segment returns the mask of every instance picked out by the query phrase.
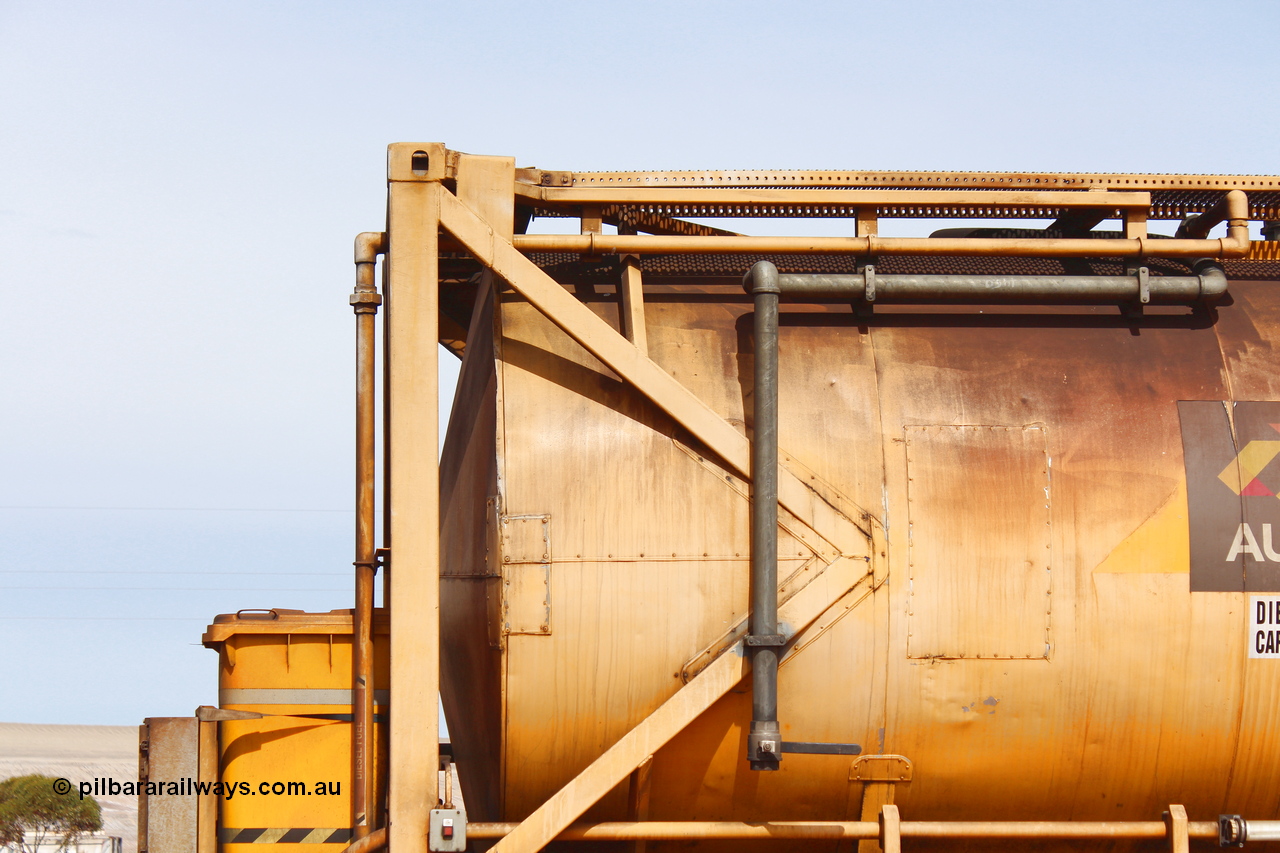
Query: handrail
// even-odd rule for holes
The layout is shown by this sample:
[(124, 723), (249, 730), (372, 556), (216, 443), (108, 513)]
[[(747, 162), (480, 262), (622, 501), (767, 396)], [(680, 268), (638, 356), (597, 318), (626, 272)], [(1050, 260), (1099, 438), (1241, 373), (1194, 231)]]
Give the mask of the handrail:
[(861, 236), (857, 237), (699, 236), (589, 234), (514, 235), (513, 246), (524, 253), (569, 252), (583, 255), (713, 253), (896, 255), (947, 256), (1062, 257), (1193, 257), (1240, 258), (1248, 254), (1251, 242), (1248, 231), (1248, 199), (1244, 192), (1232, 189), (1223, 198), (1229, 236), (1216, 239), (1167, 239), (1143, 237), (1099, 239), (1077, 238), (938, 238)]

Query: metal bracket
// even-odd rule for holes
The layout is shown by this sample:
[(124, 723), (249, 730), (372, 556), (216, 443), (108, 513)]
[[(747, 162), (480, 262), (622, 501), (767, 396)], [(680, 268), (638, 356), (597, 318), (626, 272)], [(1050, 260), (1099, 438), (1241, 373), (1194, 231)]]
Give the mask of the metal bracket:
[(390, 562), (390, 550), (387, 548), (378, 548), (375, 551), (373, 560), (366, 561), (360, 560), (354, 561), (353, 565), (357, 567), (365, 567), (369, 568), (376, 573), (380, 569), (384, 569), (389, 568)]
[(219, 708), (211, 706), (201, 706), (196, 709), (195, 717), (202, 722), (216, 722), (261, 719), (267, 716), (262, 713)]
[(782, 744), (778, 721), (752, 721), (747, 739), (747, 757), (752, 770), (761, 771), (775, 771), (779, 769), (782, 752)]
[(901, 853), (901, 820), (897, 806), (892, 804), (886, 804), (881, 807), (878, 821), (880, 830), (879, 835), (880, 849), (885, 853)]
[(1163, 817), (1166, 828), (1166, 838), (1168, 842), (1170, 853), (1189, 853), (1189, 820), (1184, 806), (1180, 804), (1171, 804), (1168, 811), (1164, 812)]
[(857, 269), (863, 276), (863, 300), (854, 303), (854, 314), (861, 319), (869, 319), (875, 316), (876, 284), (876, 272), (874, 262), (868, 261)]
[(1137, 299), (1121, 306), (1123, 313), (1131, 319), (1137, 319), (1143, 317), (1144, 307), (1150, 303), (1150, 272), (1148, 266), (1128, 266), (1125, 274), (1133, 276), (1137, 279), (1138, 289)]
[(849, 743), (798, 742), (781, 741), (781, 753), (825, 755), (860, 755), (862, 751), (861, 745)]
[(574, 183), (574, 173), (562, 171), (543, 171), (540, 177), (539, 183), (543, 186), (572, 186)]

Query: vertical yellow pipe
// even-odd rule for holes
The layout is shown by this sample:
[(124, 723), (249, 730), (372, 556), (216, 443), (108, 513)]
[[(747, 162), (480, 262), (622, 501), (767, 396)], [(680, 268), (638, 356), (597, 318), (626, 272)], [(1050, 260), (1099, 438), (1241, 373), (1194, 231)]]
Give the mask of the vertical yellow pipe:
[(356, 287), (350, 299), (357, 319), (356, 352), (356, 484), (355, 605), (353, 613), (352, 668), (353, 745), (352, 756), (352, 816), (355, 839), (366, 837), (376, 820), (375, 809), (373, 761), (373, 648), (372, 629), (374, 598), (375, 551), (374, 514), (375, 465), (375, 319), (381, 298), (376, 291), (375, 278), (376, 257), (383, 249), (383, 234), (367, 232), (357, 236), (355, 243)]

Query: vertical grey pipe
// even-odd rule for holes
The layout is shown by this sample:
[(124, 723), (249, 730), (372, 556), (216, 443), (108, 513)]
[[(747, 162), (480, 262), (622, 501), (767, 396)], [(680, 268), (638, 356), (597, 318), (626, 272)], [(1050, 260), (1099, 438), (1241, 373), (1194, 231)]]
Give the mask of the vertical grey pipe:
[(764, 260), (753, 266), (744, 284), (754, 297), (754, 422), (751, 449), (751, 498), (750, 587), (751, 607), (747, 642), (752, 661), (753, 709), (748, 741), (748, 758), (752, 770), (778, 770), (781, 756), (781, 739), (777, 713), (777, 676), (778, 654), (781, 643), (777, 622), (777, 478), (778, 456), (778, 306), (780, 289), (777, 268)]

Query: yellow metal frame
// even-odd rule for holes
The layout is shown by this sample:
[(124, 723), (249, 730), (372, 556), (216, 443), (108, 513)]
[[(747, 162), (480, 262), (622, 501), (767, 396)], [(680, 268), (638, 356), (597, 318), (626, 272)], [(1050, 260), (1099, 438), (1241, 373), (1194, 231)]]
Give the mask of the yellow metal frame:
[[(439, 655), (439, 514), (437, 347), (439, 336), (439, 260), (442, 243), (470, 254), (615, 373), (692, 433), (732, 470), (749, 477), (749, 440), (646, 355), (642, 297), (638, 266), (623, 264), (624, 335), (616, 332), (527, 257), (525, 252), (573, 252), (586, 255), (658, 252), (830, 252), (867, 255), (900, 253), (938, 255), (1244, 257), (1251, 249), (1246, 220), (1272, 215), (1270, 197), (1280, 191), (1280, 178), (1262, 176), (809, 172), (637, 172), (580, 173), (516, 169), (514, 159), (461, 154), (436, 143), (402, 143), (389, 146), (387, 224), (389, 420), (390, 535), (395, 558), (388, 599), (395, 613), (391, 631), (391, 683), (397, 710), (392, 719), (388, 843), (395, 853), (426, 851), (429, 812), (437, 803)], [(495, 826), (496, 851), (537, 851), (557, 837), (636, 838), (655, 836), (570, 829), (574, 821), (744, 677), (750, 664), (730, 644), (664, 703), (519, 824)], [(870, 568), (879, 533), (866, 518), (850, 519), (820, 500), (801, 474), (788, 467), (785, 452), (779, 474), (779, 504), (836, 551), (834, 563), (784, 604), (782, 618), (801, 630), (842, 600), (866, 595), (883, 580)], [(879, 238), (879, 217), (1015, 218), (1071, 214), (1124, 218), (1125, 238), (1112, 240)], [(855, 236), (830, 238), (748, 237), (680, 220), (678, 215), (847, 216)], [(1204, 211), (1216, 203), (1229, 235), (1221, 239), (1149, 240), (1146, 221)], [(512, 224), (516, 201), (545, 214), (579, 218), (580, 234), (514, 235)], [(880, 824), (848, 824), (845, 837), (880, 838), (884, 850), (896, 850), (898, 836), (929, 828), (898, 822), (895, 807), (884, 805)], [(1186, 812), (1168, 833), (1175, 850), (1186, 850)], [(602, 234), (602, 223), (611, 219), (650, 234)], [(1251, 208), (1248, 190), (1266, 197)], [(1166, 831), (1163, 823), (1141, 831)]]

